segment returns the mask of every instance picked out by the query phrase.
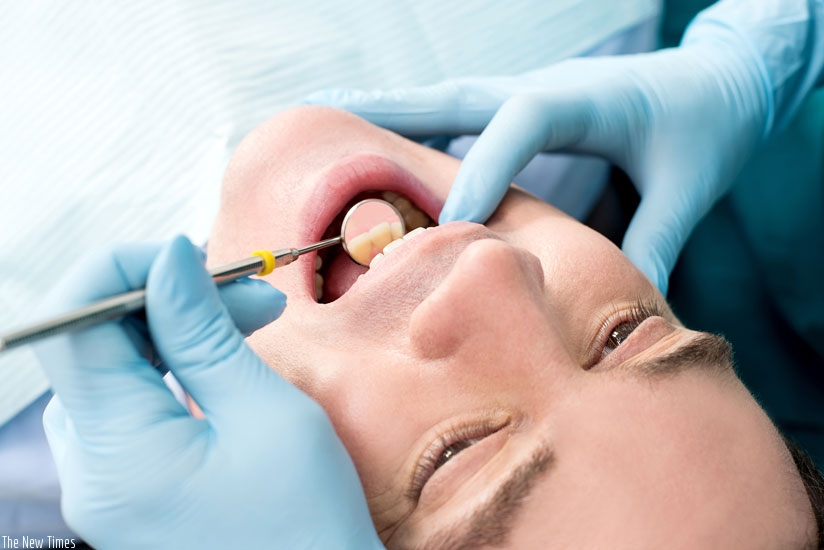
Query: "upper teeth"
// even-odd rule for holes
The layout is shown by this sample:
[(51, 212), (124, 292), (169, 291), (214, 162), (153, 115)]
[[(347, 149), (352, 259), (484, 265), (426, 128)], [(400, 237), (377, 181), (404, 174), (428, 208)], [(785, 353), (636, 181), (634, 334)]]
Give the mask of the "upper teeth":
[(384, 222), (377, 225), (368, 231), (353, 238), (347, 242), (347, 251), (357, 262), (363, 265), (367, 265), (374, 256), (379, 253), (388, 245), (395, 240), (400, 239), (402, 232), (401, 224), (399, 221), (391, 224)]
[(402, 238), (402, 240), (406, 240), (406, 241), (410, 240), (416, 236), (423, 234), (426, 228), (420, 227), (419, 227), (405, 234)]
[(388, 202), (392, 203), (401, 214), (404, 220), (405, 226), (408, 231), (421, 227), (434, 226), (434, 222), (429, 217), (429, 216), (415, 206), (407, 199), (392, 192), (387, 191), (382, 193), (381, 197)]
[(372, 268), (383, 259), (386, 254), (399, 247), (405, 242), (407, 242), (416, 237), (424, 233), (428, 228), (419, 227), (408, 233), (399, 239), (392, 242), (384, 248), (382, 253), (377, 254), (370, 263), (369, 267)]

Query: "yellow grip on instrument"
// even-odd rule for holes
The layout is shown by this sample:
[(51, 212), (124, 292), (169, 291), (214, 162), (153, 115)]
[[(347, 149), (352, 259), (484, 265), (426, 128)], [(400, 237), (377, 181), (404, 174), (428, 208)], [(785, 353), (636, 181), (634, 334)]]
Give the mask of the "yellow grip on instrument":
[(263, 261), (263, 266), (261, 270), (257, 275), (260, 276), (264, 276), (269, 274), (275, 269), (276, 265), (276, 260), (274, 256), (271, 251), (267, 250), (256, 250), (251, 255), (260, 257)]

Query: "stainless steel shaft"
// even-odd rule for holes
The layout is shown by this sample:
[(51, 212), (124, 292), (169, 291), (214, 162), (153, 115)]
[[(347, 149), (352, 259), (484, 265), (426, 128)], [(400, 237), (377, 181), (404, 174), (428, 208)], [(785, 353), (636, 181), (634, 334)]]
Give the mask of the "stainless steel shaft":
[[(19, 346), (28, 344), (43, 338), (69, 331), (81, 329), (137, 312), (145, 307), (146, 289), (139, 289), (98, 301), (78, 310), (8, 333), (0, 337), (0, 352)], [(263, 266), (263, 259), (257, 255), (252, 257), (214, 268), (209, 271), (217, 284), (223, 284), (245, 276), (253, 275), (259, 272)]]

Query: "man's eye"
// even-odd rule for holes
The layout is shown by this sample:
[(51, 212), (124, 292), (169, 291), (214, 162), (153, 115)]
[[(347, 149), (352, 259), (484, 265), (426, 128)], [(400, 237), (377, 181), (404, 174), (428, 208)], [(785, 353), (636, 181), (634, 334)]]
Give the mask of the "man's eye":
[[(426, 451), (421, 458), (414, 474), (410, 493), (412, 498), (416, 500), (420, 497), (421, 491), (428, 480), (435, 472), (458, 454), (480, 441), (485, 437), (499, 430), (502, 426), (492, 427), (488, 424), (465, 426), (444, 435), (439, 441), (435, 442), (435, 449)], [(447, 445), (447, 441), (454, 441)]]
[(599, 332), (598, 344), (593, 351), (597, 356), (590, 364), (588, 368), (599, 362), (625, 342), (642, 323), (651, 317), (665, 317), (666, 305), (655, 300), (647, 301), (640, 299), (627, 308), (623, 308), (607, 316), (602, 320)]
[(460, 452), (473, 445), (478, 440), (476, 439), (471, 440), (459, 441), (447, 447), (441, 454), (434, 465), (434, 469), (437, 470), (452, 458)]
[(603, 356), (613, 351), (625, 341), (637, 327), (641, 324), (642, 320), (631, 320), (620, 324), (610, 333), (610, 334), (604, 347)]

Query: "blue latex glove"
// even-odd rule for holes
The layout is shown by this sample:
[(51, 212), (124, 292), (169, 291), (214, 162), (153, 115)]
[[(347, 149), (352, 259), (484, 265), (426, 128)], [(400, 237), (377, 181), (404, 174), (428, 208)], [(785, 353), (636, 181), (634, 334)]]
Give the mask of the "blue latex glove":
[[(36, 349), (56, 393), (43, 418), (62, 486), (62, 510), (69, 526), (96, 548), (216, 548), (304, 548), (381, 549), (354, 466), (320, 405), (276, 374), (247, 346), (239, 329), (249, 333), (278, 317), (285, 305), (285, 296), (262, 280), (246, 280), (217, 288), (204, 269), (202, 254), (182, 236), (164, 245), (128, 245), (86, 260), (65, 277), (48, 302), (49, 314), (59, 313), (100, 298), (147, 285), (147, 328), (134, 317), (41, 342)], [(175, 398), (143, 354), (151, 346), (203, 410), (206, 420), (194, 419)]]
[(331, 90), (309, 96), (306, 103), (323, 103), (346, 109), (382, 126), (408, 136), (481, 134), (464, 159), (440, 216), (440, 223), (457, 220), (485, 222), (500, 203), (513, 177), (540, 151), (554, 150), (599, 155), (625, 169), (643, 199), (625, 235), (623, 249), (632, 261), (665, 293), (671, 270), (692, 229), (728, 187), (754, 149), (768, 136), (776, 121), (783, 125), (815, 82), (822, 63), (820, 22), (824, 17), (822, 2), (802, 0), (727, 0), (699, 15), (679, 48), (641, 55), (573, 59), (519, 76), (452, 80), (424, 88), (370, 92)]

